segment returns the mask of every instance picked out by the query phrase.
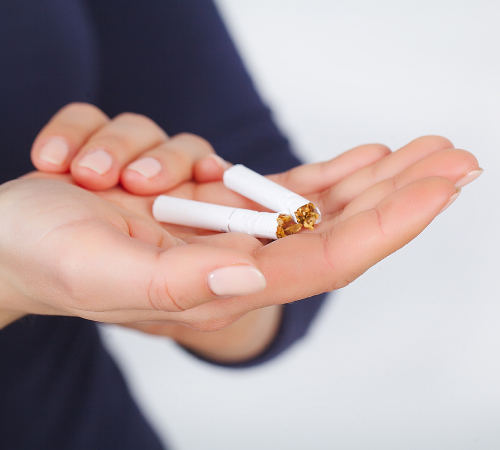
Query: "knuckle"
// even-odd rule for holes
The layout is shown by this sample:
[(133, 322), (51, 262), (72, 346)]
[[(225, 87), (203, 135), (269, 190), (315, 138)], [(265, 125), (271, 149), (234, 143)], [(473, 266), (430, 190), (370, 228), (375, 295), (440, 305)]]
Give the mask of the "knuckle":
[(329, 230), (324, 232), (320, 234), (322, 240), (323, 248), (323, 264), (325, 272), (325, 291), (330, 292), (341, 288), (345, 286), (350, 283), (345, 283), (341, 276), (338, 275), (339, 267), (336, 263), (333, 258), (332, 251), (332, 241), (334, 237), (333, 231)]
[(159, 275), (153, 276), (149, 284), (148, 293), (149, 302), (153, 308), (159, 311), (174, 312), (183, 312), (193, 308), (201, 303), (200, 300), (190, 288), (192, 286), (187, 283), (174, 283), (167, 273), (160, 273)]
[(94, 147), (103, 147), (113, 149), (125, 150), (127, 154), (132, 153), (133, 149), (133, 143), (127, 135), (120, 133), (118, 133), (113, 130), (102, 130), (97, 137), (91, 139), (87, 144), (87, 148)]
[(159, 147), (161, 152), (157, 154), (157, 155), (169, 169), (172, 180), (179, 180), (185, 177), (191, 177), (192, 169), (192, 159), (188, 153), (178, 148), (168, 146)]
[(146, 116), (145, 116), (141, 114), (130, 112), (122, 112), (114, 117), (113, 120), (116, 121), (124, 121), (134, 123), (154, 123), (153, 121)]
[(180, 303), (173, 299), (170, 293), (168, 280), (166, 276), (162, 276), (160, 275), (152, 278), (149, 284), (148, 293), (148, 298), (151, 305), (155, 310), (167, 312), (184, 312), (187, 308), (182, 308), (182, 302)]
[(201, 136), (186, 132), (182, 132), (172, 137), (172, 141), (183, 141), (188, 144), (192, 147), (197, 149), (199, 152), (208, 154), (211, 153), (215, 153), (213, 146), (205, 139)]
[(136, 113), (128, 112), (123, 112), (114, 117), (113, 120), (114, 124), (123, 125), (127, 128), (133, 127), (132, 128), (141, 130), (154, 135), (156, 139), (163, 140), (167, 138), (167, 134), (165, 132), (158, 124), (148, 117), (144, 115)]
[(374, 217), (373, 218), (377, 226), (376, 229), (378, 232), (380, 239), (384, 241), (388, 239), (388, 235), (385, 229), (384, 218), (386, 214), (386, 210), (390, 206), (387, 204), (379, 203), (371, 210)]
[(82, 117), (86, 118), (90, 117), (99, 119), (108, 120), (107, 115), (97, 107), (91, 104), (87, 103), (74, 102), (67, 105), (60, 109), (56, 116), (66, 119), (68, 121), (72, 122), (76, 120), (78, 121), (82, 119)]

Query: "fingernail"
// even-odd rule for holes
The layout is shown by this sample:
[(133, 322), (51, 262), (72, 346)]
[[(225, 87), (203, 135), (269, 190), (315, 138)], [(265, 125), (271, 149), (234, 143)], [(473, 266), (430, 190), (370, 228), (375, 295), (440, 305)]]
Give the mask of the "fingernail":
[(266, 280), (263, 274), (254, 267), (247, 265), (235, 265), (218, 268), (212, 271), (208, 276), (208, 284), (210, 289), (215, 295), (224, 296), (235, 296), (252, 294), (262, 291), (266, 286)]
[(208, 157), (212, 158), (217, 164), (220, 168), (221, 167), (224, 171), (231, 167), (231, 164), (230, 164), (222, 158), (219, 156), (215, 154), (212, 154), (208, 156)]
[(69, 153), (69, 147), (66, 141), (61, 138), (53, 138), (46, 142), (40, 150), (39, 157), (44, 161), (57, 165), (61, 165), (65, 162), (68, 157)]
[(139, 173), (143, 176), (149, 179), (154, 177), (159, 174), (162, 168), (161, 164), (157, 159), (150, 157), (147, 157), (136, 160), (126, 167), (129, 169), (135, 171)]
[(447, 203), (439, 213), (440, 214), (444, 212), (456, 199), (460, 194), (461, 190), (460, 188), (457, 188), (457, 192), (453, 195), (452, 195)]
[(479, 169), (470, 171), (470, 172), (460, 179), (455, 183), (455, 186), (460, 188), (468, 184), (473, 181), (481, 175), (484, 171), (484, 169), (480, 168)]
[(100, 175), (105, 175), (111, 169), (113, 162), (112, 156), (105, 151), (101, 149), (97, 149), (87, 154), (79, 161), (78, 166), (88, 168), (92, 170)]

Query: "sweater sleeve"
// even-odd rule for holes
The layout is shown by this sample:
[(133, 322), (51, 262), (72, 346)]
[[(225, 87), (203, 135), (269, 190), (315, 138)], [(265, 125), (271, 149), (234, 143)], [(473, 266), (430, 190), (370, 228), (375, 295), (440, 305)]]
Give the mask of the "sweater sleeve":
[(200, 135), (207, 139), (221, 156), (235, 163), (245, 164), (261, 172), (276, 172), (285, 170), (300, 163), (290, 150), (288, 143), (272, 121), (270, 112), (258, 95), (212, 2), (208, 0), (145, 0), (141, 2), (123, 2), (115, 0), (87, 0), (99, 42), (100, 80), (99, 104), (111, 116), (126, 111), (141, 113), (153, 119), (169, 133), (190, 132)]
[[(151, 117), (169, 133), (190, 132), (203, 136), (212, 144), (219, 155), (231, 162), (244, 164), (263, 174), (284, 171), (299, 164), (286, 139), (274, 124), (270, 112), (257, 93), (213, 3), (209, 0), (144, 0), (140, 2), (123, 2), (115, 0), (87, 0), (99, 43), (100, 79), (99, 103), (102, 109), (111, 116), (123, 111), (133, 111)], [(277, 338), (263, 354), (251, 361), (232, 367), (245, 367), (266, 361), (278, 355), (304, 335), (324, 300), (324, 295), (284, 305), (283, 319)]]

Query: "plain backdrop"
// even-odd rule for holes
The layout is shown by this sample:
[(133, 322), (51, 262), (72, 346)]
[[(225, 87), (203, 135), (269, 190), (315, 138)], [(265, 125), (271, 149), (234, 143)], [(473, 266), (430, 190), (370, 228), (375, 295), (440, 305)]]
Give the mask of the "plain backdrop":
[(198, 361), (165, 339), (149, 337), (113, 326), (102, 327), (103, 336), (125, 373), (134, 395), (157, 432), (175, 450), (278, 450), (327, 449), (368, 450), (500, 449), (500, 297), (499, 293), (500, 91), (500, 2), (496, 0), (424, 0), (414, 2), (390, 0), (218, 0), (221, 11), (258, 88), (297, 151), (307, 162), (328, 159), (361, 143), (382, 142), (395, 150), (419, 135), (438, 134), (448, 137), (457, 147), (473, 151), (486, 173), (464, 189), (457, 201), (412, 243), (377, 265), (345, 289), (333, 294), (307, 337), (286, 354), (268, 364), (248, 370), (227, 370)]

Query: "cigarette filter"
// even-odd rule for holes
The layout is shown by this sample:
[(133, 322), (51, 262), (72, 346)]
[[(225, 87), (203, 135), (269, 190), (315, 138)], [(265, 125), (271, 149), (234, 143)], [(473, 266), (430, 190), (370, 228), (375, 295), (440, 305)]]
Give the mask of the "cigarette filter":
[(321, 222), (321, 214), (318, 208), (308, 200), (261, 175), (240, 164), (227, 169), (224, 173), (223, 179), (225, 186), (243, 196), (248, 198), (273, 211), (291, 216), (296, 223), (310, 229), (314, 229), (314, 224)]
[(295, 233), (300, 230), (301, 226), (294, 223), (291, 216), (278, 213), (269, 213), (230, 207), (161, 195), (157, 197), (153, 205), (153, 216), (157, 221), (186, 226), (224, 232), (240, 232), (249, 234), (259, 238), (276, 239)]

